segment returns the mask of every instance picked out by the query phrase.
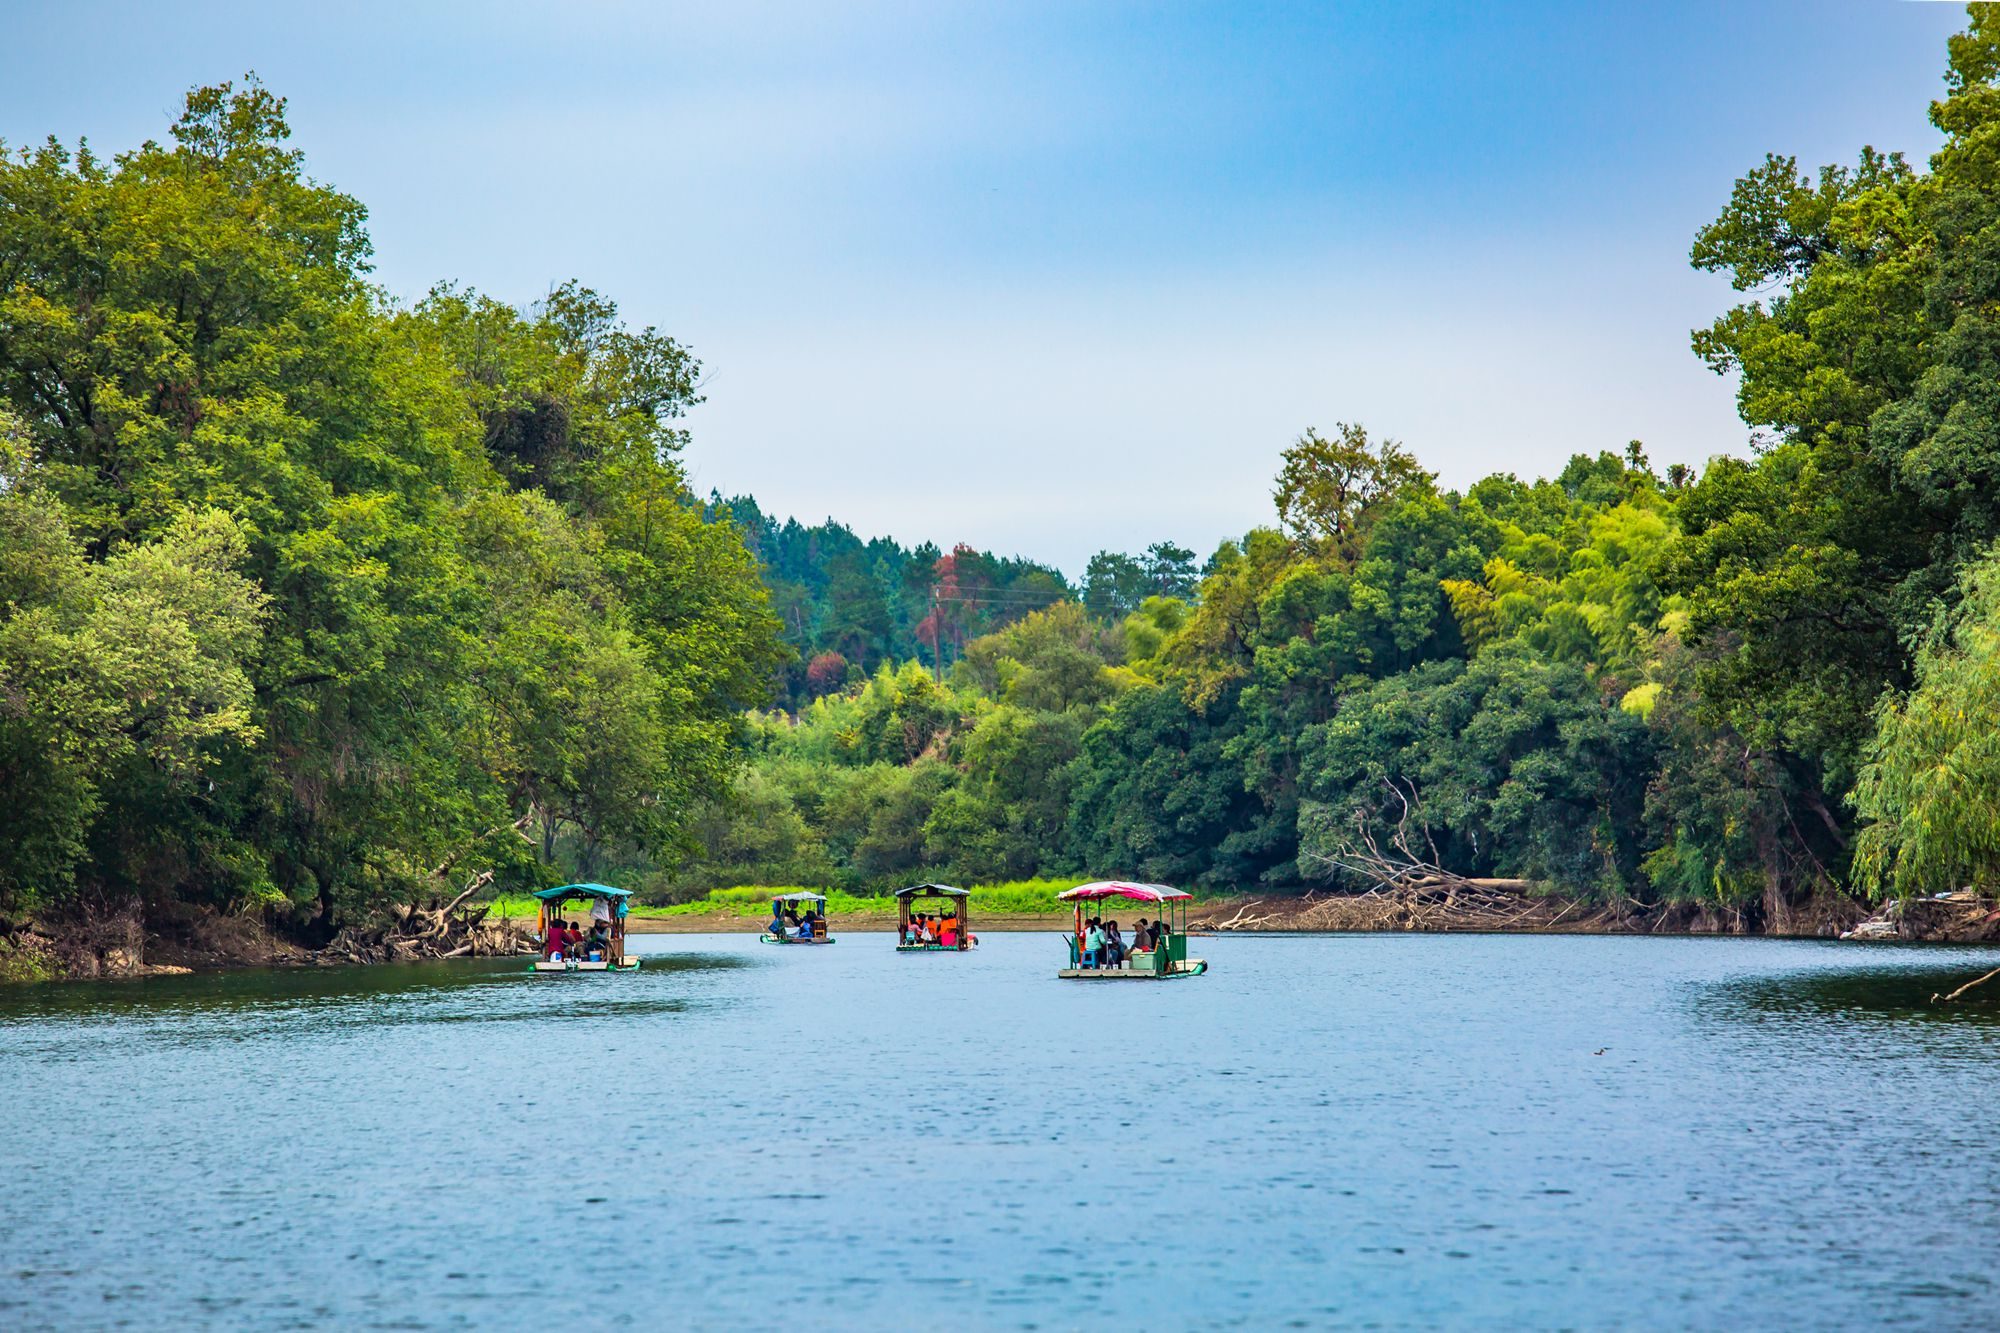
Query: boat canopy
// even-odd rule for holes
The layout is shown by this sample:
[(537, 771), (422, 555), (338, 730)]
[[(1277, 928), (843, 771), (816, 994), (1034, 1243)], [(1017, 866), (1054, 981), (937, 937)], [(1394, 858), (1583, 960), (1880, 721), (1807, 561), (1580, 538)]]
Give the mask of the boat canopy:
[(958, 898), (969, 898), (970, 894), (968, 890), (949, 885), (933, 883), (925, 883), (902, 888), (894, 891), (893, 896), (900, 898), (916, 896), (940, 896)]
[(774, 895), (772, 901), (777, 902), (823, 902), (827, 899), (824, 893), (803, 890), (787, 894)]
[(542, 926), (546, 927), (548, 915), (551, 911), (560, 912), (565, 902), (573, 900), (594, 900), (609, 904), (614, 923), (614, 934), (622, 938), (623, 921), (628, 915), (631, 891), (595, 883), (576, 883), (533, 891), (532, 896), (541, 901)]
[(1192, 898), (1191, 893), (1168, 886), (1117, 881), (1099, 881), (1081, 885), (1059, 893), (1058, 899), (1064, 901), (1093, 900), (1117, 897), (1146, 902), (1161, 902)]
[(552, 902), (575, 898), (592, 898), (621, 903), (632, 895), (630, 891), (595, 883), (577, 883), (534, 891), (532, 896), (545, 902)]

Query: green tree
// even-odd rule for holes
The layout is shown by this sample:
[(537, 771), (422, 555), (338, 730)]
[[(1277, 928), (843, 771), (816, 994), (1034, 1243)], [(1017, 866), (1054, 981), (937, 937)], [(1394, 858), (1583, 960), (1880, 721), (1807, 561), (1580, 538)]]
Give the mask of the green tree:
[[(137, 689), (129, 725), (97, 717), (95, 735), (125, 734), (130, 752), (76, 751), (91, 780), (69, 786), (67, 832), (45, 838), (93, 895), (221, 902), (291, 900), (313, 913), (316, 931), (432, 886), (432, 869), (478, 845), (487, 864), (517, 865), (512, 824), (539, 817), (590, 858), (614, 840), (662, 849), (685, 841), (688, 808), (726, 789), (736, 713), (760, 696), (780, 646), (741, 533), (691, 501), (674, 460), (698, 367), (670, 338), (622, 327), (610, 302), (572, 284), (556, 289), (532, 317), (444, 288), (414, 312), (396, 313), (369, 282), (362, 206), (305, 176), (279, 100), (253, 81), (193, 91), (170, 137), (107, 160), (51, 143), (0, 159), (0, 402), (18, 414), (34, 481), (11, 487), (9, 502), (37, 506), (33, 550), (59, 553), (9, 614), (23, 698), (71, 692), (96, 710)], [(66, 657), (80, 652), (131, 680), (82, 691)], [(17, 728), (9, 744), (54, 746)]]
[[(0, 466), (0, 831), (9, 853), (0, 859), (0, 905), (34, 906), (66, 899), (95, 851), (144, 855), (149, 829), (102, 818), (106, 809), (129, 811), (142, 802), (196, 804), (222, 761), (259, 740), (247, 667), (256, 650), (266, 599), (238, 571), (246, 546), (234, 520), (214, 511), (189, 515), (154, 541), (122, 546), (103, 562), (88, 562), (54, 499), (43, 490), (16, 441)], [(0, 413), (0, 437), (17, 430)]]
[(1299, 822), (1301, 862), (1325, 877), (1335, 874), (1356, 845), (1394, 846), (1460, 874), (1520, 876), (1571, 891), (1611, 897), (1633, 895), (1638, 887), (1641, 818), (1649, 768), (1650, 739), (1643, 723), (1604, 697), (1582, 666), (1542, 660), (1517, 647), (1481, 655), (1473, 664), (1442, 660), (1384, 680), (1348, 698), (1336, 718), (1313, 729), (1305, 741)]
[(1090, 559), (1086, 570), (1084, 604), (1092, 616), (1102, 620), (1114, 620), (1135, 610), (1147, 594), (1147, 571), (1143, 563), (1128, 555), (1101, 550)]
[(1280, 525), (1307, 549), (1325, 559), (1349, 565), (1358, 560), (1370, 522), (1379, 506), (1408, 487), (1432, 485), (1434, 477), (1419, 467), (1414, 457), (1394, 440), (1371, 441), (1363, 426), (1342, 422), (1331, 441), (1311, 429), (1285, 450), (1274, 496)]
[(2000, 549), (1967, 570), (1961, 602), (1951, 618), (1942, 617), (1917, 648), (1913, 687), (1906, 695), (1884, 697), (1856, 794), (1856, 808), (1868, 825), (1861, 831), (1854, 865), (1860, 886), (1875, 893), (1921, 894), (1971, 887), (1990, 892), (2000, 881)]

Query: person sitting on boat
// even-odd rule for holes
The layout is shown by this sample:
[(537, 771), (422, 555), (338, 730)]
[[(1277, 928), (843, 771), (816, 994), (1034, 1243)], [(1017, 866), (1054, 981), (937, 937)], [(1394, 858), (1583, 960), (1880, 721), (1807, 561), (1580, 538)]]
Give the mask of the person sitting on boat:
[(943, 948), (955, 948), (957, 943), (957, 921), (955, 917), (947, 917), (941, 921), (937, 935), (937, 941)]
[(594, 920), (590, 930), (585, 938), (583, 946), (587, 957), (594, 955), (599, 960), (610, 958), (611, 933), (608, 921)]
[(1128, 952), (1132, 953), (1149, 952), (1152, 946), (1152, 934), (1148, 926), (1147, 919), (1141, 916), (1138, 921), (1131, 939)]
[(564, 936), (563, 923), (559, 920), (549, 922), (545, 929), (542, 952), (545, 961), (560, 961), (564, 956)]
[(577, 954), (583, 939), (583, 934), (575, 921), (568, 921), (564, 923), (563, 937), (564, 956), (574, 958)]
[(782, 937), (785, 932), (785, 921), (782, 913), (774, 910), (772, 918), (766, 928), (766, 933), (774, 937)]
[(813, 923), (817, 914), (809, 907), (802, 916), (793, 918), (797, 925), (797, 939), (811, 939), (813, 934)]
[(1105, 960), (1107, 966), (1117, 968), (1123, 965), (1126, 949), (1116, 919), (1107, 922), (1104, 928), (1106, 953)]
[(1098, 919), (1092, 918), (1086, 924), (1086, 931), (1084, 939), (1084, 966), (1093, 968), (1099, 966), (1103, 958), (1106, 939), (1104, 932)]

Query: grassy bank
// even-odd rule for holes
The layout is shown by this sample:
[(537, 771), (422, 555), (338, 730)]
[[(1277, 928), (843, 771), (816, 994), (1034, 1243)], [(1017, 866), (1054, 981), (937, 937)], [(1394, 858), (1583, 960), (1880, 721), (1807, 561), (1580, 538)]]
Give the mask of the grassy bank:
[[(1074, 879), (1038, 879), (967, 887), (973, 894), (970, 909), (973, 922), (1023, 918), (1044, 918), (1067, 912), (1056, 900), (1056, 893), (1087, 881)], [(698, 899), (669, 906), (634, 905), (629, 912), (633, 918), (671, 921), (689, 918), (735, 918), (753, 922), (768, 917), (772, 897), (811, 886), (738, 886), (712, 891)], [(836, 890), (827, 891), (829, 915), (835, 923), (893, 922), (897, 914), (896, 900), (890, 895), (861, 895)], [(499, 897), (493, 900), (494, 915), (512, 918), (533, 918), (536, 914), (536, 900), (524, 895)]]

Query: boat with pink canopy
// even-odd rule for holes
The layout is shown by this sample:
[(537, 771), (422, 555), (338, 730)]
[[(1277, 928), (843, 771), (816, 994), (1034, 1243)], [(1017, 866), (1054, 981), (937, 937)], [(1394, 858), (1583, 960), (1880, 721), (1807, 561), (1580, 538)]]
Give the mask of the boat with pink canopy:
[[(1138, 979), (1174, 979), (1202, 975), (1207, 969), (1206, 960), (1187, 957), (1186, 912), (1191, 893), (1165, 885), (1109, 880), (1088, 883), (1060, 892), (1057, 899), (1074, 905), (1074, 923), (1069, 938), (1070, 964), (1058, 972), (1060, 978), (1099, 980)], [(1157, 905), (1160, 915), (1145, 948), (1134, 948), (1114, 965), (1087, 946), (1087, 923), (1094, 914), (1087, 911), (1089, 904), (1115, 899)]]

